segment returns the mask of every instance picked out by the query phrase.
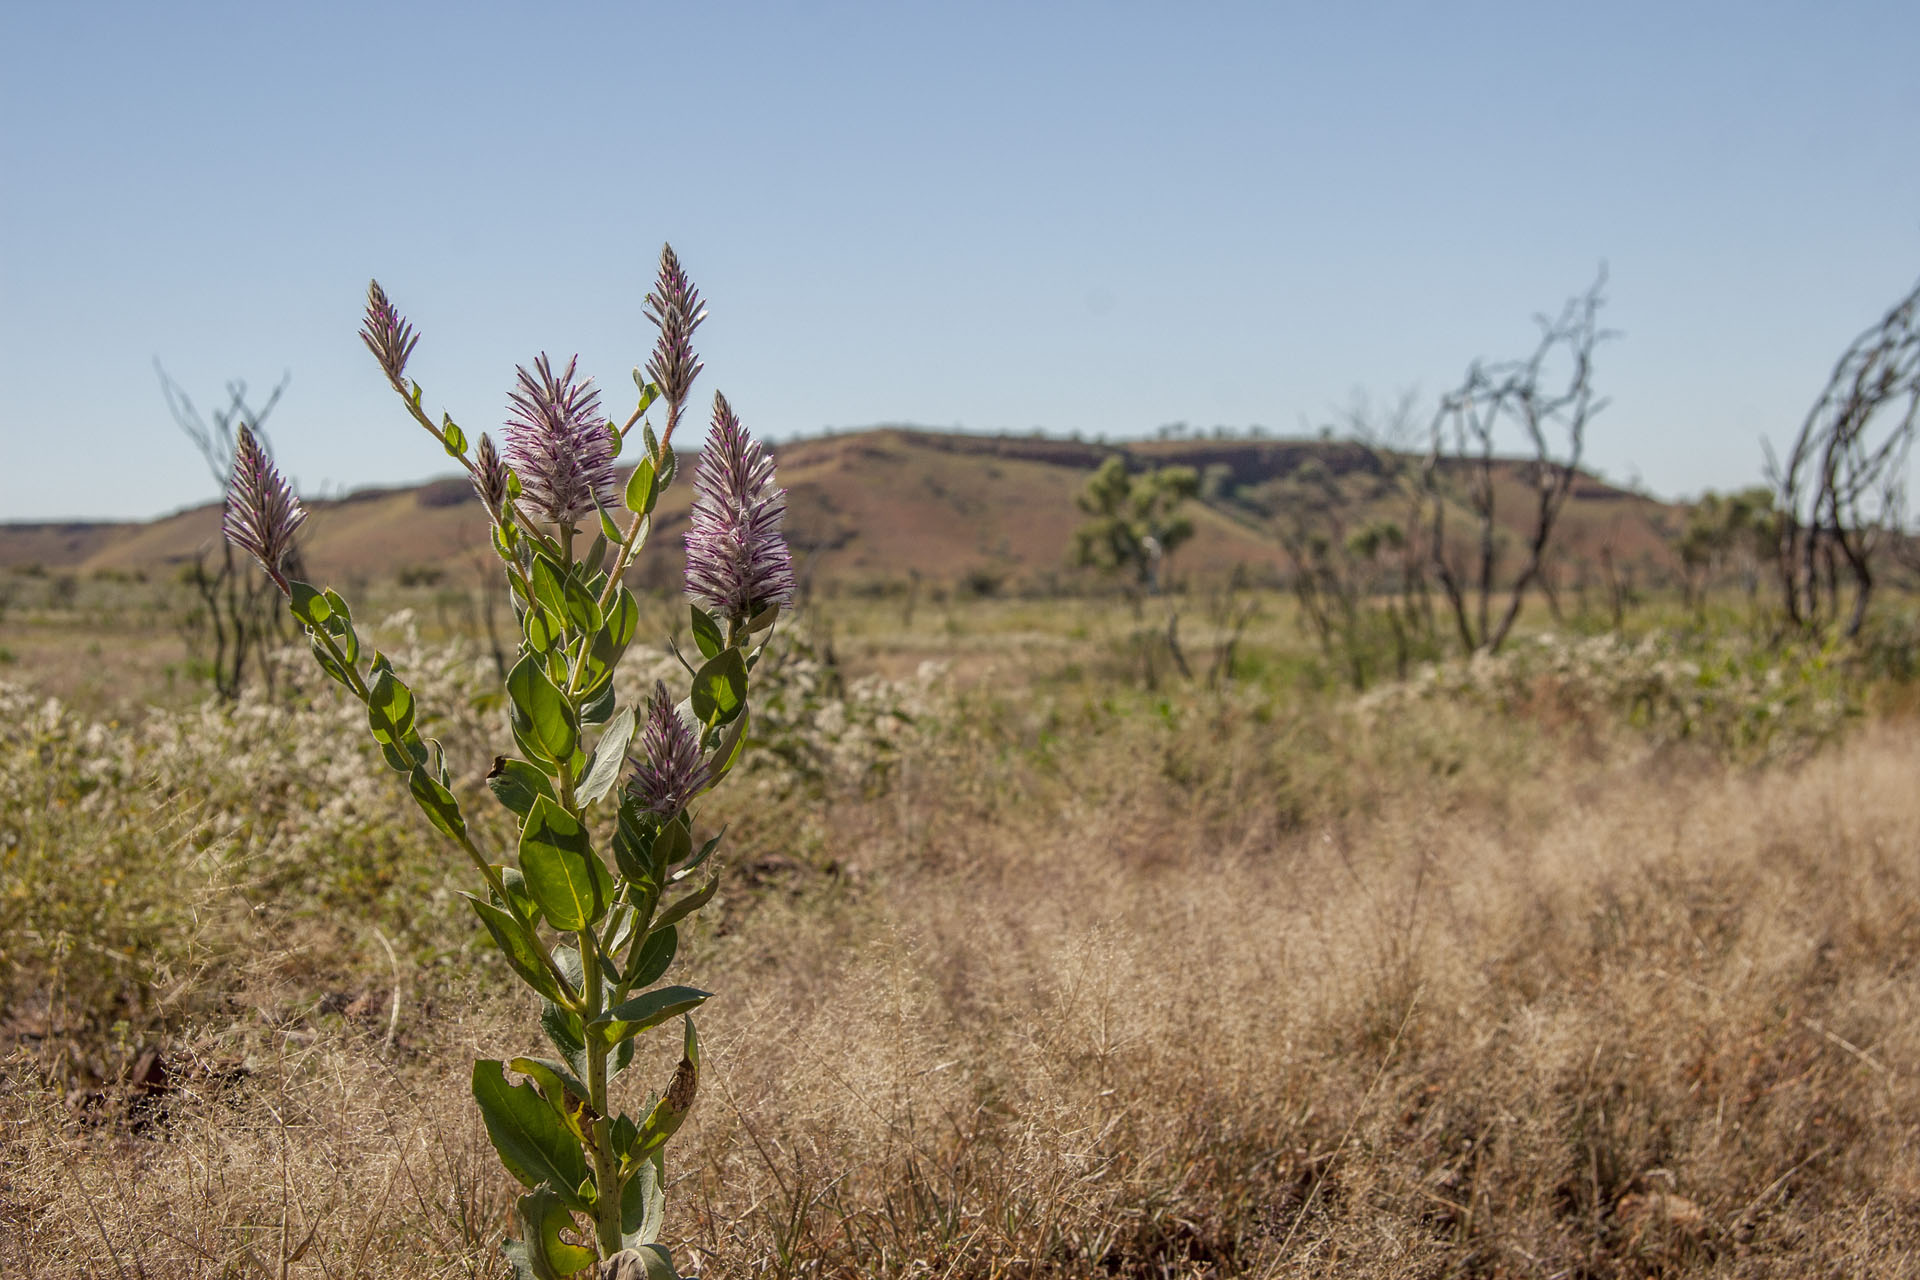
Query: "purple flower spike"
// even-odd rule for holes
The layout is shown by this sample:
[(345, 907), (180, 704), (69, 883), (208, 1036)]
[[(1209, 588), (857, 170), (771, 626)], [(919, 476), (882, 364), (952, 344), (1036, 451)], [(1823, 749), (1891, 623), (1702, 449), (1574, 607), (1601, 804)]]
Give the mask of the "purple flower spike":
[(661, 331), (647, 366), (648, 378), (658, 386), (669, 407), (670, 420), (676, 420), (690, 392), (691, 385), (703, 366), (692, 350), (691, 337), (706, 316), (702, 301), (669, 244), (662, 251), (655, 289), (645, 299), (645, 312)]
[(629, 794), (640, 802), (647, 813), (663, 823), (676, 817), (694, 797), (711, 785), (712, 769), (703, 759), (694, 732), (679, 713), (664, 685), (658, 683), (647, 704), (646, 718), (639, 735), (640, 755), (630, 761), (635, 767), (627, 787)]
[(599, 409), (599, 395), (589, 378), (575, 382), (576, 356), (556, 379), (544, 352), (536, 361), (534, 374), (519, 368), (517, 390), (510, 394), (509, 418), (506, 422), (504, 456), (523, 486), (519, 507), (528, 517), (558, 524), (573, 524), (592, 514), (596, 505), (611, 506), (615, 493), (613, 438)]
[(308, 514), (261, 449), (252, 431), (244, 424), (239, 427), (222, 529), (227, 539), (256, 558), (283, 593), (290, 593), (289, 585), (279, 566), (293, 546), (293, 536)]
[(366, 311), (361, 333), (364, 343), (374, 355), (395, 388), (405, 393), (404, 373), (407, 362), (418, 341), (418, 335), (404, 318), (400, 316), (377, 281), (370, 281)]
[(686, 592), (690, 598), (704, 602), (720, 616), (744, 622), (770, 606), (790, 604), (796, 586), (789, 550), (781, 531), (786, 507), (785, 491), (773, 488), (774, 462), (743, 427), (723, 396), (715, 393), (712, 425), (696, 475), (690, 529), (686, 537)]
[(509, 471), (488, 434), (482, 432), (477, 447), (472, 483), (491, 516), (498, 520), (505, 509), (509, 484)]

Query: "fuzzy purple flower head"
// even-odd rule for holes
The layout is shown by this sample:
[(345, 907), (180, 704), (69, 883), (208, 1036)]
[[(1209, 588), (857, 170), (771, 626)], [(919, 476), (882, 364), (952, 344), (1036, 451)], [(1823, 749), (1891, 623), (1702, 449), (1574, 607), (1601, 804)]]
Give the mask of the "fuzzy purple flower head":
[(772, 606), (790, 605), (796, 587), (790, 552), (781, 530), (786, 508), (785, 490), (773, 488), (775, 464), (740, 422), (723, 395), (716, 393), (711, 427), (696, 474), (690, 529), (686, 537), (686, 593), (722, 617), (743, 621)]
[(376, 279), (370, 282), (367, 305), (361, 333), (362, 340), (376, 358), (395, 389), (405, 392), (404, 376), (406, 364), (419, 339), (409, 323), (396, 310)]
[(483, 431), (478, 442), (472, 477), (474, 489), (485, 505), (491, 517), (498, 520), (504, 511), (509, 491), (509, 471), (488, 434)]
[(254, 556), (284, 594), (290, 590), (280, 566), (293, 545), (293, 535), (308, 514), (260, 447), (252, 431), (244, 424), (239, 426), (222, 530), (230, 542)]
[(697, 289), (691, 283), (670, 245), (665, 245), (662, 251), (655, 288), (645, 298), (645, 311), (660, 331), (647, 367), (648, 377), (659, 387), (668, 404), (670, 417), (676, 421), (694, 380), (703, 367), (691, 346), (692, 335), (707, 315)]
[(615, 496), (614, 440), (600, 411), (599, 394), (589, 378), (575, 382), (576, 356), (556, 378), (544, 352), (536, 361), (533, 374), (520, 367), (517, 388), (510, 396), (509, 416), (504, 428), (504, 458), (521, 482), (520, 510), (529, 517), (560, 525), (576, 523), (593, 514), (596, 505), (611, 506)]
[(628, 792), (658, 821), (667, 822), (679, 814), (689, 802), (712, 783), (712, 769), (702, 757), (694, 731), (681, 716), (663, 683), (658, 683), (647, 704), (646, 718), (639, 735), (640, 756), (630, 759), (635, 769), (627, 785)]

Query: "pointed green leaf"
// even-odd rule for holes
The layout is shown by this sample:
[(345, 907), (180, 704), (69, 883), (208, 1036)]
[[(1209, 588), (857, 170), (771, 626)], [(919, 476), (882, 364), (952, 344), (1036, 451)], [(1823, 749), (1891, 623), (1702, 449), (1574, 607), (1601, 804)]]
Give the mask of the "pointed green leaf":
[(472, 1088), (491, 1140), (509, 1171), (526, 1187), (549, 1186), (570, 1206), (584, 1211), (588, 1206), (577, 1190), (590, 1176), (580, 1145), (530, 1084), (508, 1085), (501, 1061), (480, 1059), (473, 1066)]
[(526, 655), (518, 662), (508, 675), (507, 685), (513, 706), (525, 723), (528, 745), (537, 749), (543, 759), (556, 763), (569, 760), (577, 747), (578, 731), (572, 708), (533, 655)]
[(697, 854), (674, 872), (670, 879), (670, 883), (679, 883), (688, 877), (693, 871), (706, 862), (724, 838), (727, 828), (723, 827), (721, 831), (703, 844)]
[(643, 515), (650, 513), (657, 498), (657, 487), (655, 483), (655, 465), (650, 458), (641, 461), (634, 469), (629, 478), (624, 495), (625, 504), (629, 511)]
[(289, 609), (293, 616), (310, 630), (320, 630), (331, 613), (331, 607), (324, 592), (305, 582), (294, 580), (289, 582)]
[(457, 840), (465, 834), (466, 825), (458, 804), (448, 788), (416, 764), (409, 772), (408, 779), (409, 789), (417, 803), (435, 827), (448, 836)]
[(519, 845), (519, 863), (533, 897), (551, 926), (562, 931), (577, 931), (598, 920), (611, 904), (614, 890), (613, 880), (592, 847), (589, 834), (582, 823), (553, 800), (543, 796), (536, 801), (524, 824)]
[(611, 682), (613, 671), (634, 636), (638, 622), (638, 601), (624, 585), (617, 590), (605, 613), (602, 625), (589, 645), (584, 673), (583, 692), (591, 694), (603, 689)]
[(706, 662), (695, 675), (692, 691), (692, 705), (695, 717), (709, 727), (730, 722), (745, 705), (747, 693), (747, 674), (743, 656), (738, 648), (729, 648)]
[[(569, 576), (564, 583), (564, 614), (574, 634), (584, 636), (596, 634), (604, 623), (595, 595), (577, 578)], [(584, 563), (592, 564), (591, 558)], [(600, 546), (604, 552), (604, 543)]]
[(703, 656), (710, 659), (718, 655), (725, 646), (721, 627), (712, 614), (696, 605), (689, 604), (693, 636)]
[(536, 1280), (564, 1280), (592, 1266), (598, 1260), (593, 1250), (569, 1243), (560, 1236), (562, 1231), (575, 1232), (578, 1226), (568, 1210), (569, 1206), (585, 1210), (576, 1193), (570, 1196), (555, 1188), (542, 1186), (517, 1200), (516, 1211), (523, 1235), (522, 1243)]
[(719, 883), (717, 875), (710, 873), (707, 879), (699, 888), (677, 900), (660, 914), (652, 927), (656, 930), (678, 922), (707, 904), (715, 895)]
[(622, 1192), (622, 1243), (624, 1248), (636, 1248), (655, 1243), (664, 1221), (664, 1176), (661, 1152), (656, 1151), (649, 1156), (641, 1159), (631, 1174)]
[(731, 771), (743, 754), (751, 713), (744, 710), (728, 728), (709, 760), (711, 768), (710, 775), (705, 791), (712, 791)]
[(576, 792), (580, 805), (586, 807), (595, 804), (612, 790), (618, 779), (626, 758), (626, 751), (635, 729), (635, 709), (629, 706), (621, 710), (600, 738), (592, 755), (590, 768)]
[(340, 664), (317, 635), (310, 639), (311, 649), (316, 660), (324, 672), (344, 687), (352, 689), (352, 679), (347, 669)]
[[(570, 1065), (577, 1077), (587, 1074), (584, 1027), (578, 1016), (549, 1000), (544, 1001), (540, 1020), (543, 1031), (555, 1048)], [(558, 948), (555, 953), (556, 962), (562, 957)], [(578, 975), (569, 975), (577, 985)]]
[(659, 980), (670, 966), (677, 949), (678, 936), (676, 927), (669, 925), (651, 931), (639, 948), (630, 971), (628, 987), (646, 987)]
[(564, 582), (566, 575), (564, 568), (543, 553), (535, 555), (530, 574), (531, 585), (536, 599), (556, 619), (565, 617), (567, 612)]
[(463, 894), (471, 904), (512, 969), (536, 991), (552, 1002), (563, 999), (558, 982), (541, 957), (541, 945), (532, 932), (509, 912), (470, 894)]
[(443, 413), (443, 424), (442, 433), (445, 438), (445, 450), (451, 457), (460, 458), (467, 452), (468, 442), (463, 432), (449, 416)]
[(503, 886), (511, 901), (508, 905), (526, 922), (535, 922), (538, 918), (538, 910), (527, 888), (524, 876), (517, 867), (504, 864), (494, 864), (496, 870), (500, 873)]
[(410, 690), (394, 676), (391, 667), (380, 671), (369, 690), (368, 705), (369, 727), (376, 741), (386, 744), (403, 742), (412, 729), (414, 722), (414, 705)]
[(635, 1150), (642, 1155), (656, 1154), (681, 1126), (697, 1095), (700, 1055), (698, 1040), (693, 1021), (690, 1016), (685, 1019), (683, 1056), (668, 1086), (640, 1128)]
[(536, 799), (542, 796), (552, 799), (557, 798), (546, 775), (536, 767), (523, 761), (498, 755), (486, 777), (488, 787), (503, 806), (523, 818), (529, 814)]
[(593, 1026), (604, 1028), (610, 1039), (617, 1040), (628, 1038), (696, 1008), (710, 998), (712, 993), (686, 986), (672, 986), (649, 991), (620, 1003), (594, 1021)]

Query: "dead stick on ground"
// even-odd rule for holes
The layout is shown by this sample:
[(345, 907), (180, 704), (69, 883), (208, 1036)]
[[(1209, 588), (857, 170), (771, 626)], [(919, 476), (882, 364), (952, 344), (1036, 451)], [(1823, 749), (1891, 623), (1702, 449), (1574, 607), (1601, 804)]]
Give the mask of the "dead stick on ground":
[(383, 1044), (382, 1056), (390, 1056), (396, 1035), (402, 1000), (402, 983), (400, 969), (395, 949), (380, 929), (376, 927), (373, 932), (387, 953), (394, 981), (389, 1021)]

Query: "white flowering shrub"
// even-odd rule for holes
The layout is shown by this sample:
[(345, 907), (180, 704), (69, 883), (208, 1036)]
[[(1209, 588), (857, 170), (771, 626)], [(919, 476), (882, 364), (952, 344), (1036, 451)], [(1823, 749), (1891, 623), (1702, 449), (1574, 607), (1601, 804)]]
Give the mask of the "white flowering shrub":
[(1466, 660), (1429, 665), (1409, 680), (1377, 689), (1359, 700), (1361, 714), (1387, 720), (1413, 700), (1451, 700), (1508, 713), (1560, 719), (1618, 718), (1661, 741), (1699, 741), (1732, 758), (1754, 760), (1797, 754), (1839, 732), (1857, 711), (1838, 652), (1828, 647), (1770, 645), (1729, 633), (1691, 636), (1658, 631), (1636, 639), (1612, 633), (1584, 638), (1544, 634), (1517, 640), (1497, 654), (1479, 653)]

